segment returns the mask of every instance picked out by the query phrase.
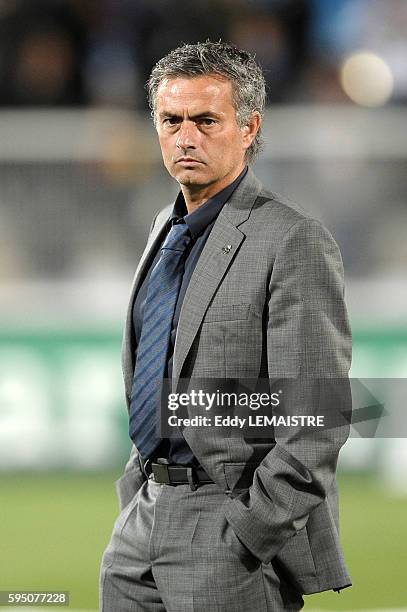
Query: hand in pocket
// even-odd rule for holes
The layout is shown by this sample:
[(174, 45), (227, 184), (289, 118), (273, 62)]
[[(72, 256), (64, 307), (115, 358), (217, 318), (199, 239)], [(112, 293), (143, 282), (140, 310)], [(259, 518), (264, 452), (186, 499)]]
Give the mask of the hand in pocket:
[(248, 570), (253, 570), (258, 568), (261, 562), (258, 558), (254, 556), (238, 537), (229, 523), (225, 518), (225, 523), (222, 535), (222, 538), (229, 549), (233, 551), (234, 553)]

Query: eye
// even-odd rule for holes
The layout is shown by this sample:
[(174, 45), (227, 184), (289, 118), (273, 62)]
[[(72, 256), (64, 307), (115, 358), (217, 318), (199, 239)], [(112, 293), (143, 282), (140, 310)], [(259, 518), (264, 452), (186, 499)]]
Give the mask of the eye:
[(200, 123), (205, 126), (209, 126), (215, 124), (215, 120), (209, 117), (205, 117), (200, 120)]
[(169, 117), (165, 119), (164, 118), (163, 124), (167, 126), (175, 126), (177, 125), (179, 121), (177, 117)]

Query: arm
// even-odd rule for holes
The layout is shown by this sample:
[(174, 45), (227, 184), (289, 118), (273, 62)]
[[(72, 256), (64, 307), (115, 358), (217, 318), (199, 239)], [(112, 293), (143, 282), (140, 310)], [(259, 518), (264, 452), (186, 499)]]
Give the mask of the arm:
[[(347, 402), (349, 385), (347, 377), (351, 358), (351, 338), (344, 301), (343, 268), (338, 247), (328, 231), (313, 219), (305, 219), (298, 222), (288, 231), (276, 256), (269, 287), (267, 334), (268, 369), (270, 379), (285, 379), (286, 392), (280, 408), (283, 414), (317, 414), (322, 404), (326, 405), (321, 397), (321, 379), (341, 379)], [(334, 481), (339, 450), (349, 435), (349, 427), (344, 421), (341, 426), (317, 431), (310, 436), (291, 429), (282, 435), (276, 430), (276, 445), (265, 457), (255, 472), (253, 482), (248, 492), (230, 501), (225, 516), (236, 534), (255, 556), (267, 563), (294, 534), (306, 524), (310, 512), (322, 502)], [(301, 384), (288, 384), (287, 378), (297, 379)]]

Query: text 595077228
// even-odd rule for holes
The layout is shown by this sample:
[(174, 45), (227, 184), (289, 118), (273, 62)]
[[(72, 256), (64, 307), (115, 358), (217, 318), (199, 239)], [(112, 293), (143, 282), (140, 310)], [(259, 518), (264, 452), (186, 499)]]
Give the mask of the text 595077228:
[(0, 591), (0, 605), (3, 606), (14, 606), (12, 605), (23, 606), (25, 605), (30, 606), (69, 606), (69, 591)]

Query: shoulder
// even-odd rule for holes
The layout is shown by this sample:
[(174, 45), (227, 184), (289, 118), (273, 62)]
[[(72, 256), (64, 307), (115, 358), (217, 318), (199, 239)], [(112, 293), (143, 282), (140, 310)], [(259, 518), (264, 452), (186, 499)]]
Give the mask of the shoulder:
[(287, 230), (299, 223), (309, 221), (318, 221), (315, 217), (300, 204), (291, 200), (287, 197), (271, 190), (263, 187), (260, 192), (253, 207), (253, 212), (267, 224), (273, 224), (280, 223), (283, 228)]
[(264, 251), (270, 252), (273, 257), (278, 257), (279, 254), (286, 256), (288, 251), (300, 257), (309, 257), (312, 252), (316, 256), (331, 252), (336, 259), (341, 259), (338, 246), (332, 235), (319, 219), (314, 216), (302, 206), (286, 197), (265, 187), (259, 181), (259, 189), (247, 220), (240, 227), (245, 234), (253, 236)]
[[(263, 185), (262, 183), (254, 173), (250, 166), (245, 176), (233, 195), (228, 207), (231, 212), (231, 214), (246, 210), (248, 212), (246, 220), (249, 226), (253, 224), (257, 225), (259, 230), (262, 226), (265, 231), (271, 230), (276, 231), (286, 231), (298, 222), (309, 219), (313, 219), (312, 215), (299, 204)], [(240, 217), (237, 213), (236, 217)]]
[(266, 188), (262, 187), (253, 206), (248, 223), (256, 228), (256, 231), (267, 234), (278, 240), (279, 244), (293, 236), (298, 236), (302, 239), (309, 237), (323, 236), (329, 239), (333, 239), (331, 235), (322, 222), (308, 211), (301, 205), (278, 193)]

